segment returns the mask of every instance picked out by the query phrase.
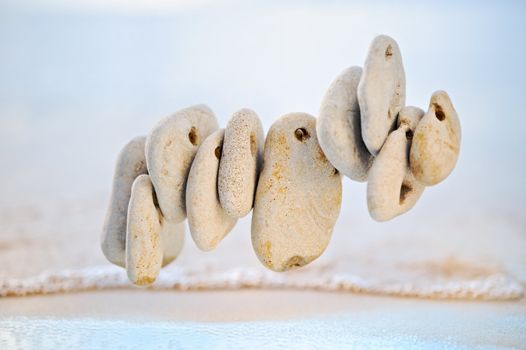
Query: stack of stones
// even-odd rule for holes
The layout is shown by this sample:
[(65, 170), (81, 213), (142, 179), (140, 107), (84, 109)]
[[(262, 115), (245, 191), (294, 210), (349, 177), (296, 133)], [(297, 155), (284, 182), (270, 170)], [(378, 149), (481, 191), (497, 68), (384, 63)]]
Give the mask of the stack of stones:
[(405, 76), (400, 49), (392, 38), (382, 35), (373, 40), (363, 69), (355, 65), (343, 71), (330, 86), (322, 102), (318, 119), (305, 113), (290, 113), (279, 118), (271, 127), (265, 140), (261, 122), (254, 110), (242, 109), (233, 114), (225, 129), (220, 129), (212, 111), (204, 105), (189, 107), (163, 119), (146, 136), (133, 139), (122, 150), (117, 161), (111, 198), (102, 236), (102, 250), (109, 261), (126, 269), (129, 279), (137, 285), (147, 285), (154, 282), (161, 268), (175, 259), (181, 251), (184, 239), (184, 222), (187, 217), (190, 233), (197, 247), (204, 251), (213, 250), (233, 228), (237, 220), (252, 212), (252, 242), (255, 253), (264, 266), (275, 271), (285, 271), (305, 265), (320, 256), (327, 246), (340, 211), (342, 191), (341, 174), (360, 182), (367, 181), (367, 203), (372, 219), (386, 221), (406, 212), (414, 206), (426, 187), (442, 182), (453, 170), (459, 154), (461, 133), (458, 117), (447, 93), (439, 90), (432, 95), (427, 112), (412, 106), (405, 106)]

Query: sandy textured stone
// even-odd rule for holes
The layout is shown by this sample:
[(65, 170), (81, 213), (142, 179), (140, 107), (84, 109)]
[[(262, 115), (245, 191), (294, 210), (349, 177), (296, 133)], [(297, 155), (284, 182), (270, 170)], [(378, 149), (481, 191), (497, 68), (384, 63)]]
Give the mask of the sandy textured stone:
[(255, 112), (248, 109), (242, 109), (233, 114), (225, 130), (223, 146), (219, 167), (218, 180), (218, 192), (221, 205), (228, 215), (236, 218), (240, 218), (248, 214), (253, 207), (254, 197), (259, 170), (261, 163), (264, 144), (264, 135), (261, 122)]
[(387, 221), (410, 210), (416, 203), (424, 191), (425, 187), (414, 179), (409, 167), (408, 157), (414, 130), (424, 113), (421, 109), (414, 107), (405, 107), (400, 111), (398, 128), (390, 134), (370, 170), (367, 188), (367, 202), (370, 215), (375, 221)]
[(206, 251), (212, 250), (229, 233), (236, 223), (237, 219), (230, 217), (221, 206), (219, 199), (217, 188), (217, 180), (224, 134), (224, 130), (222, 129), (210, 134), (201, 145), (193, 161), (187, 182), (186, 201), (189, 228), (193, 239), (199, 249)]
[(368, 171), (372, 163), (373, 158), (362, 140), (360, 110), (357, 97), (357, 88), (362, 72), (361, 67), (353, 66), (343, 71), (331, 84), (322, 101), (316, 127), (319, 143), (329, 161), (343, 174), (355, 181), (366, 181)]
[(126, 227), (128, 206), (131, 194), (132, 184), (136, 177), (147, 172), (145, 157), (145, 141), (146, 137), (136, 137), (126, 144), (120, 152), (116, 163), (111, 196), (102, 232), (101, 243), (102, 250), (107, 259), (114, 264), (125, 267), (125, 249)]
[(159, 205), (166, 220), (175, 223), (180, 222), (186, 218), (185, 197), (186, 181), (191, 164), (199, 146), (207, 136), (217, 129), (218, 125), (215, 117), (210, 109), (202, 104), (181, 110), (163, 119), (155, 126), (147, 137), (146, 146), (146, 160), (149, 174), (157, 195)]
[(428, 186), (434, 185), (442, 181), (449, 176), (456, 164), (459, 153), (461, 141), (461, 131), (460, 122), (458, 116), (448, 95), (445, 91), (437, 91), (432, 95), (428, 111), (422, 119), (415, 131), (413, 142), (410, 153), (410, 162), (411, 170), (417, 181)]
[(163, 256), (162, 265), (163, 267), (167, 265), (177, 258), (181, 251), (184, 245), (185, 235), (185, 222), (173, 223), (166, 220), (162, 220), (161, 231), (161, 242), (163, 249)]
[(316, 132), (316, 118), (304, 113), (292, 113), (282, 117), (274, 123), (267, 135), (264, 152), (264, 165), (258, 183), (252, 221), (252, 243), (259, 260), (267, 267), (275, 271), (285, 271), (308, 264), (322, 254), (329, 242), (341, 205), (341, 175), (328, 161), (318, 143)]
[(133, 183), (128, 212), (126, 243), (126, 268), (128, 277), (134, 284), (142, 286), (153, 283), (158, 275), (162, 265), (163, 259), (163, 250), (161, 236), (161, 230), (162, 218), (154, 202), (153, 191), (153, 187), (148, 175), (140, 175)]
[(362, 138), (370, 153), (374, 155), (378, 154), (390, 131), (395, 125), (398, 113), (405, 104), (406, 87), (405, 82), (405, 74), (400, 50), (395, 40), (385, 35), (380, 35), (374, 39), (370, 46), (357, 92), (361, 115)]

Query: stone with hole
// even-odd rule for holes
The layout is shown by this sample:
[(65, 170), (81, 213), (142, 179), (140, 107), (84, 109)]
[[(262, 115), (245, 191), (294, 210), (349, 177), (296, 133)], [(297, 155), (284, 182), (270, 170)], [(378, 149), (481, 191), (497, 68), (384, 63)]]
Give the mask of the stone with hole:
[(125, 250), (126, 230), (127, 214), (128, 206), (131, 194), (132, 185), (137, 176), (147, 173), (145, 154), (145, 143), (146, 137), (136, 137), (126, 144), (120, 152), (117, 159), (113, 180), (113, 185), (109, 205), (105, 219), (102, 232), (101, 247), (106, 258), (112, 263), (125, 268)]
[(412, 173), (418, 182), (428, 186), (434, 185), (442, 181), (449, 176), (456, 164), (459, 153), (461, 141), (461, 130), (459, 118), (448, 95), (445, 91), (437, 91), (432, 95), (427, 113), (423, 117), (415, 131), (410, 154), (410, 165)]
[(390, 134), (370, 170), (367, 188), (367, 202), (370, 215), (375, 221), (387, 221), (410, 210), (421, 196), (425, 187), (414, 179), (409, 167), (408, 159), (414, 130), (424, 113), (421, 109), (414, 107), (405, 107), (400, 111), (398, 128)]
[(160, 207), (165, 219), (171, 222), (176, 223), (183, 221), (186, 217), (185, 199), (186, 181), (191, 164), (199, 146), (207, 136), (218, 128), (217, 120), (211, 110), (202, 104), (181, 110), (161, 120), (151, 131), (147, 138), (146, 145), (146, 160), (148, 169), (158, 200)]
[(220, 204), (217, 188), (217, 180), (224, 134), (224, 130), (222, 129), (210, 134), (201, 145), (194, 159), (187, 182), (186, 204), (189, 228), (192, 237), (198, 248), (204, 251), (209, 251), (216, 247), (221, 240), (229, 233), (236, 223), (237, 219), (228, 215)]
[(260, 120), (256, 113), (249, 109), (241, 109), (234, 114), (228, 123), (225, 131), (218, 176), (218, 192), (221, 205), (227, 214), (235, 218), (240, 218), (248, 214), (253, 207), (254, 197), (259, 170), (261, 163), (264, 144), (264, 135), (262, 125)]
[(357, 92), (361, 115), (361, 127), (363, 140), (371, 154), (377, 155), (391, 130), (395, 127), (398, 112), (405, 104), (406, 87), (405, 82), (405, 74), (401, 55), (398, 45), (395, 40), (385, 35), (380, 35), (374, 39), (370, 46)]
[(331, 84), (322, 101), (316, 128), (318, 138), (320, 145), (330, 162), (343, 174), (355, 181), (366, 181), (368, 171), (372, 163), (373, 158), (362, 140), (360, 112), (357, 96), (357, 88), (362, 72), (361, 67), (353, 66), (343, 71)]
[(252, 220), (252, 244), (258, 258), (267, 267), (275, 271), (284, 271), (306, 265), (321, 255), (329, 243), (334, 225), (340, 211), (342, 186), (340, 173), (328, 161), (318, 143), (316, 132), (316, 118), (304, 113), (291, 113), (282, 117), (274, 123), (269, 131), (265, 142), (263, 167), (258, 183)]

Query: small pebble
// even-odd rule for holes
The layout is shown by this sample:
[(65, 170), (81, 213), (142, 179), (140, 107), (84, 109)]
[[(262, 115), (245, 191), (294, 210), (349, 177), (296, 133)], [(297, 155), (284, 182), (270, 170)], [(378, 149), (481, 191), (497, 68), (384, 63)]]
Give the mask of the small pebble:
[(339, 214), (341, 203), (341, 176), (328, 160), (319, 145), (316, 134), (316, 118), (304, 113), (292, 113), (282, 117), (274, 123), (268, 133), (265, 144), (263, 169), (259, 177), (252, 221), (252, 244), (258, 258), (267, 267), (275, 271), (285, 271), (306, 265), (321, 255), (329, 243), (334, 225)]
[(218, 171), (223, 143), (224, 128), (209, 135), (201, 145), (195, 157), (189, 173), (187, 182), (186, 201), (189, 228), (193, 239), (199, 249), (206, 251), (212, 250), (232, 229), (238, 219), (229, 216), (222, 207), (220, 203), (217, 188)]
[(248, 214), (253, 206), (255, 191), (260, 167), (262, 159), (262, 154), (264, 146), (264, 135), (262, 125), (260, 120), (256, 113), (249, 109), (241, 109), (234, 114), (228, 123), (225, 131), (218, 176), (218, 187), (219, 197), (221, 205), (228, 215), (235, 218), (240, 218)]
[(361, 114), (361, 124), (363, 141), (372, 155), (377, 155), (385, 141), (390, 131), (394, 128), (398, 113), (405, 104), (406, 86), (404, 69), (401, 55), (398, 45), (395, 40), (385, 35), (380, 35), (375, 38), (371, 44), (364, 66), (357, 93)]
[(370, 215), (375, 221), (387, 221), (410, 210), (416, 203), (424, 191), (425, 187), (414, 179), (409, 167), (408, 159), (414, 130), (424, 113), (421, 109), (414, 107), (405, 107), (400, 111), (398, 128), (390, 134), (370, 170), (367, 188), (367, 202)]
[(183, 221), (186, 217), (185, 199), (186, 181), (191, 164), (199, 146), (206, 137), (218, 128), (217, 120), (211, 110), (203, 105), (197, 105), (179, 111), (163, 119), (155, 126), (147, 137), (146, 146), (146, 160), (149, 174), (155, 190), (161, 210), (165, 219), (171, 222), (176, 223)]
[(145, 157), (145, 143), (146, 137), (136, 137), (126, 144), (119, 154), (116, 163), (113, 181), (111, 196), (102, 232), (101, 247), (104, 255), (110, 262), (119, 266), (125, 267), (125, 250), (126, 228), (128, 206), (132, 189), (132, 185), (137, 176), (147, 173)]
[(428, 111), (424, 116), (416, 128), (410, 153), (410, 166), (413, 174), (417, 181), (427, 186), (431, 186), (437, 184), (447, 178), (454, 168), (458, 159), (461, 141), (461, 128), (458, 116), (448, 95), (445, 91), (437, 91), (432, 95)]
[(323, 99), (316, 126), (317, 134), (320, 145), (328, 159), (341, 173), (353, 180), (362, 182), (367, 180), (367, 173), (372, 164), (373, 158), (362, 140), (360, 112), (357, 96), (357, 88), (362, 72), (361, 67), (353, 66), (342, 72), (331, 84)]

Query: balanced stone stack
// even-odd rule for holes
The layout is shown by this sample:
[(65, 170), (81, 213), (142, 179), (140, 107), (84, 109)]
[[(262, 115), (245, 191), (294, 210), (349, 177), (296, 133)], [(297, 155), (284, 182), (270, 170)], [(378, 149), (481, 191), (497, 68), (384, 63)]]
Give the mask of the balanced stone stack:
[(161, 268), (176, 259), (183, 245), (185, 232), (184, 221), (188, 217), (188, 226), (193, 240), (199, 249), (207, 251), (213, 250), (233, 228), (238, 220), (252, 211), (252, 242), (255, 253), (264, 266), (275, 271), (284, 271), (303, 266), (319, 257), (327, 247), (340, 210), (342, 194), (341, 174), (360, 182), (367, 181), (367, 204), (371, 217), (377, 221), (386, 221), (406, 212), (414, 206), (426, 187), (442, 182), (452, 171), (458, 158), (461, 136), (458, 116), (446, 92), (438, 91), (432, 95), (427, 112), (417, 107), (405, 106), (405, 74), (399, 47), (392, 38), (382, 35), (373, 40), (363, 68), (353, 66), (343, 71), (331, 84), (322, 101), (317, 119), (305, 113), (290, 113), (279, 118), (271, 127), (265, 139), (262, 124), (256, 113), (249, 109), (242, 109), (233, 114), (225, 129), (220, 129), (213, 113), (208, 107), (201, 105), (186, 108), (160, 121), (146, 137), (135, 138), (124, 147), (117, 160), (110, 203), (103, 230), (101, 249), (109, 261), (126, 269), (129, 279), (136, 285), (147, 285), (154, 282)]

